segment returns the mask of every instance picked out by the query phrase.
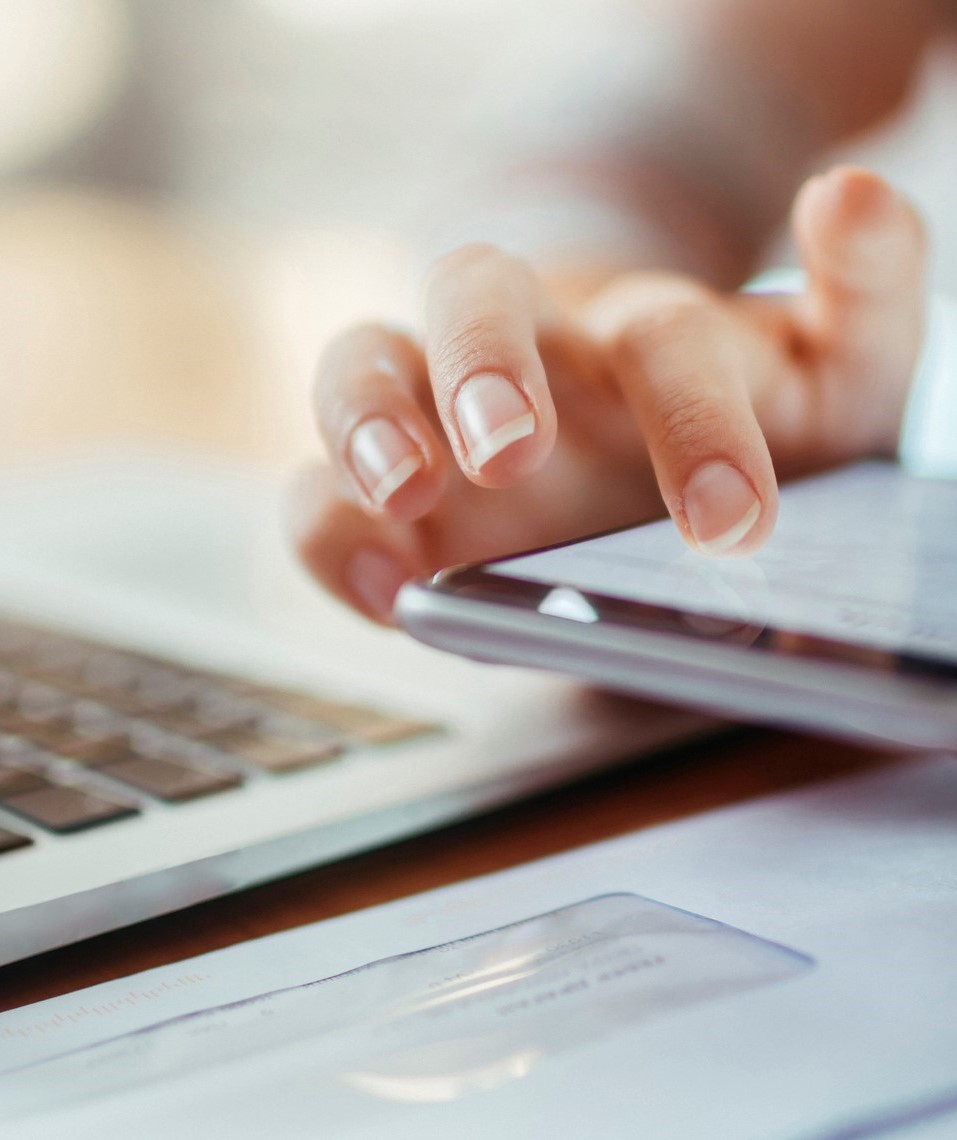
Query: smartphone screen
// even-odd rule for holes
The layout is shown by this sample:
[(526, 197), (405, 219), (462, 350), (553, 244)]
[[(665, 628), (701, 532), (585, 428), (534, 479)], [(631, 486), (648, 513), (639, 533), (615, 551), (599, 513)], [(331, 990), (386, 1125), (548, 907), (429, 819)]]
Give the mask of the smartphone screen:
[[(483, 574), (551, 587), (536, 603), (539, 611), (588, 622), (595, 597), (654, 607), (683, 615), (686, 631), (714, 637), (743, 628), (777, 631), (777, 649), (789, 634), (892, 655), (896, 660), (912, 658), (957, 667), (957, 482), (912, 478), (892, 464), (867, 462), (784, 488), (778, 522), (771, 539), (757, 556), (746, 559), (717, 559), (690, 552), (669, 520), (484, 565)], [(613, 606), (622, 615), (628, 606)]]
[(889, 463), (870, 462), (845, 468), (782, 487), (780, 514), (771, 539), (754, 558), (717, 560), (688, 550), (670, 519), (478, 565), (453, 568), (402, 589), (396, 611), (407, 629), (428, 644), (484, 660), (556, 670), (620, 691), (731, 716), (921, 747), (954, 747), (957, 740), (957, 481), (920, 479)]

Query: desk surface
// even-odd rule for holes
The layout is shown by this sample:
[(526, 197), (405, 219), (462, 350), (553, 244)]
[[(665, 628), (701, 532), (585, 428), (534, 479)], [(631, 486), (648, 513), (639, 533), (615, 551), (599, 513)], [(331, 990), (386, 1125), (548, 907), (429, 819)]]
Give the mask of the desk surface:
[(716, 742), (694, 745), (648, 763), (626, 765), (582, 783), (423, 836), (128, 928), (0, 969), (0, 1011), (301, 924), (327, 918), (563, 851), (580, 845), (768, 793), (891, 762), (888, 754), (795, 735), (753, 730)]

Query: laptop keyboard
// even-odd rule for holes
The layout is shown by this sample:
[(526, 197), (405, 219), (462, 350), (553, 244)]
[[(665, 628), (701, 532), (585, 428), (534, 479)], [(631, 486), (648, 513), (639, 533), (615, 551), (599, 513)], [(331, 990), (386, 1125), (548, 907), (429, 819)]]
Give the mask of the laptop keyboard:
[[(222, 676), (10, 622), (0, 621), (0, 808), (47, 834), (60, 835), (111, 824), (161, 804), (172, 807), (336, 761), (358, 747), (383, 746), (436, 731), (438, 727), (376, 709)], [(0, 822), (0, 857), (33, 843), (29, 827), (20, 833), (12, 821)]]

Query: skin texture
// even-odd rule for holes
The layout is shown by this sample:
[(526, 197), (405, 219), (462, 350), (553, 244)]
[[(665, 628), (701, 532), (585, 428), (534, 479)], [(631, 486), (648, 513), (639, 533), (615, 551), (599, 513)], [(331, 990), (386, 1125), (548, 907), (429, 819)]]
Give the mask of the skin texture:
[[(491, 246), (469, 245), (439, 260), (423, 287), (423, 328), (419, 337), (375, 324), (345, 331), (328, 347), (319, 364), (314, 409), (332, 464), (303, 474), (297, 493), (296, 543), (306, 565), (328, 589), (371, 619), (389, 623), (395, 592), (407, 577), (669, 513), (690, 547), (716, 556), (753, 554), (770, 535), (777, 512), (777, 481), (863, 455), (893, 455), (922, 329), (924, 240), (915, 211), (874, 174), (844, 167), (808, 181), (795, 196), (792, 229), (808, 280), (799, 296), (753, 296), (718, 288), (746, 272), (775, 218), (767, 206), (793, 179), (785, 161), (764, 186), (749, 159), (756, 141), (744, 134), (738, 167), (731, 158), (710, 186), (690, 181), (671, 156), (645, 156), (724, 241), (699, 244), (719, 253), (694, 276), (652, 267), (610, 274), (604, 266), (582, 265), (543, 282), (529, 265)], [(789, 131), (794, 137), (793, 183), (809, 142), (820, 147), (893, 111), (904, 96), (926, 42), (940, 25), (937, 7), (919, 0), (802, 0), (721, 0), (694, 6), (684, 0), (705, 50), (750, 73), (756, 90), (768, 89), (766, 118), (785, 157)], [(763, 203), (754, 229), (741, 222), (749, 194)], [(867, 53), (853, 37), (855, 19), (868, 24)], [(727, 97), (716, 66), (714, 102)]]

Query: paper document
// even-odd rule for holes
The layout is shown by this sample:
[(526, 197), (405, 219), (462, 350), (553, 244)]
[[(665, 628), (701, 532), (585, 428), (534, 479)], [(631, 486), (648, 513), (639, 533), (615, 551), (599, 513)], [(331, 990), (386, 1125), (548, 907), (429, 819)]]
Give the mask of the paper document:
[(897, 762), (886, 769), (663, 826), (503, 873), (242, 945), (0, 1015), (0, 1127), (23, 1140), (61, 1134), (76, 1139), (133, 1133), (140, 1140), (172, 1136), (491, 1137), (808, 1138), (957, 1135), (957, 760), (944, 757)]

